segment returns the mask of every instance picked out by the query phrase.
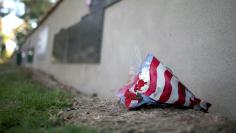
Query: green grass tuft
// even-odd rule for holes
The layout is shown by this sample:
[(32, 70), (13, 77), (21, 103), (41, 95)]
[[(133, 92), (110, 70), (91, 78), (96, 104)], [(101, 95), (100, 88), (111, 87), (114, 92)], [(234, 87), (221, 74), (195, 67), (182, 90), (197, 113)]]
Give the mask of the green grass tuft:
[(71, 100), (72, 96), (67, 92), (60, 91), (57, 89), (49, 89), (42, 85), (34, 82), (30, 79), (31, 73), (23, 69), (8, 65), (1, 65), (0, 68), (0, 133), (11, 133), (41, 132), (57, 132), (61, 133), (80, 132), (90, 133), (91, 132), (95, 132), (95, 130), (84, 126), (78, 127), (65, 125), (65, 123), (61, 119), (57, 117), (57, 113), (61, 110), (67, 107), (71, 104)]

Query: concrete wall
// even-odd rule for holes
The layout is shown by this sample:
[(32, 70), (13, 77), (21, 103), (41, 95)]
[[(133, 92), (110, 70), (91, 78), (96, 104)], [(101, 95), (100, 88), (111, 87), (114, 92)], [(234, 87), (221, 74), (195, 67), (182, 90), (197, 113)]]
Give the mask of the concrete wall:
[(53, 64), (52, 53), (53, 36), (63, 27), (67, 27), (79, 21), (81, 17), (89, 11), (82, 0), (65, 0), (60, 6), (46, 21), (29, 39), (36, 41), (37, 33), (45, 26), (49, 26), (49, 33), (46, 56), (42, 57), (35, 56), (34, 67), (45, 71), (52, 74), (64, 83), (71, 85), (84, 92), (89, 93), (96, 92), (101, 96), (114, 99), (116, 90), (124, 84), (128, 79), (128, 74), (131, 69), (137, 67), (146, 54), (150, 52), (157, 56), (160, 60), (174, 71), (175, 75), (198, 96), (212, 103), (213, 105), (210, 111), (219, 112), (231, 118), (231, 119), (236, 120), (236, 60), (236, 0), (145, 0), (124, 0), (108, 8), (105, 13), (103, 41), (102, 46), (102, 55), (100, 64)]

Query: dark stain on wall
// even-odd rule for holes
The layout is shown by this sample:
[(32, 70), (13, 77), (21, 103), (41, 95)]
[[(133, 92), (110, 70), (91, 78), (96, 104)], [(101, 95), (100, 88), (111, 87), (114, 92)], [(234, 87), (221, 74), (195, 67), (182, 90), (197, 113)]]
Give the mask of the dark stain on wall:
[(66, 63), (99, 63), (100, 61), (101, 52), (101, 48), (103, 29), (103, 21), (105, 8), (121, 0), (92, 0), (90, 7), (90, 13), (82, 17), (81, 21), (74, 25), (66, 29), (62, 29), (54, 36), (53, 49), (53, 55), (57, 62)]

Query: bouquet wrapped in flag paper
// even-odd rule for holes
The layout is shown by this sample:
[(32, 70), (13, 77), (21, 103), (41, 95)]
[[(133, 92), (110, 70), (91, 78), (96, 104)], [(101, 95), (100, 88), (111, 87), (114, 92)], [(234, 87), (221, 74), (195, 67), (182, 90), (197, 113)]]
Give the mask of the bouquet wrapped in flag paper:
[(155, 57), (149, 53), (144, 61), (139, 71), (133, 78), (130, 83), (129, 83), (119, 90), (118, 94), (117, 94), (120, 99), (121, 103), (125, 104), (125, 108), (132, 109), (139, 107), (143, 105), (164, 104), (170, 104), (174, 106), (181, 107), (192, 108), (197, 110), (201, 110), (207, 112), (211, 104), (195, 97), (193, 93), (181, 83), (177, 77), (165, 66)]

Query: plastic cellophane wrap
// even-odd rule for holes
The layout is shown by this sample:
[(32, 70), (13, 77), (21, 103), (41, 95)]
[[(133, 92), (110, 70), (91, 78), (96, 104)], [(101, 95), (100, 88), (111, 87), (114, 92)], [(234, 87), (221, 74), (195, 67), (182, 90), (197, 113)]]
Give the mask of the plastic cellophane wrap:
[(181, 107), (192, 108), (196, 110), (201, 110), (207, 112), (211, 104), (195, 97), (193, 93), (185, 86), (184, 86), (176, 76), (154, 56), (149, 53), (146, 58), (142, 64), (139, 71), (128, 84), (123, 87), (119, 90), (117, 94), (120, 99), (120, 102), (124, 104), (127, 109), (133, 109), (139, 107), (143, 105), (166, 104), (172, 105), (177, 107)]

